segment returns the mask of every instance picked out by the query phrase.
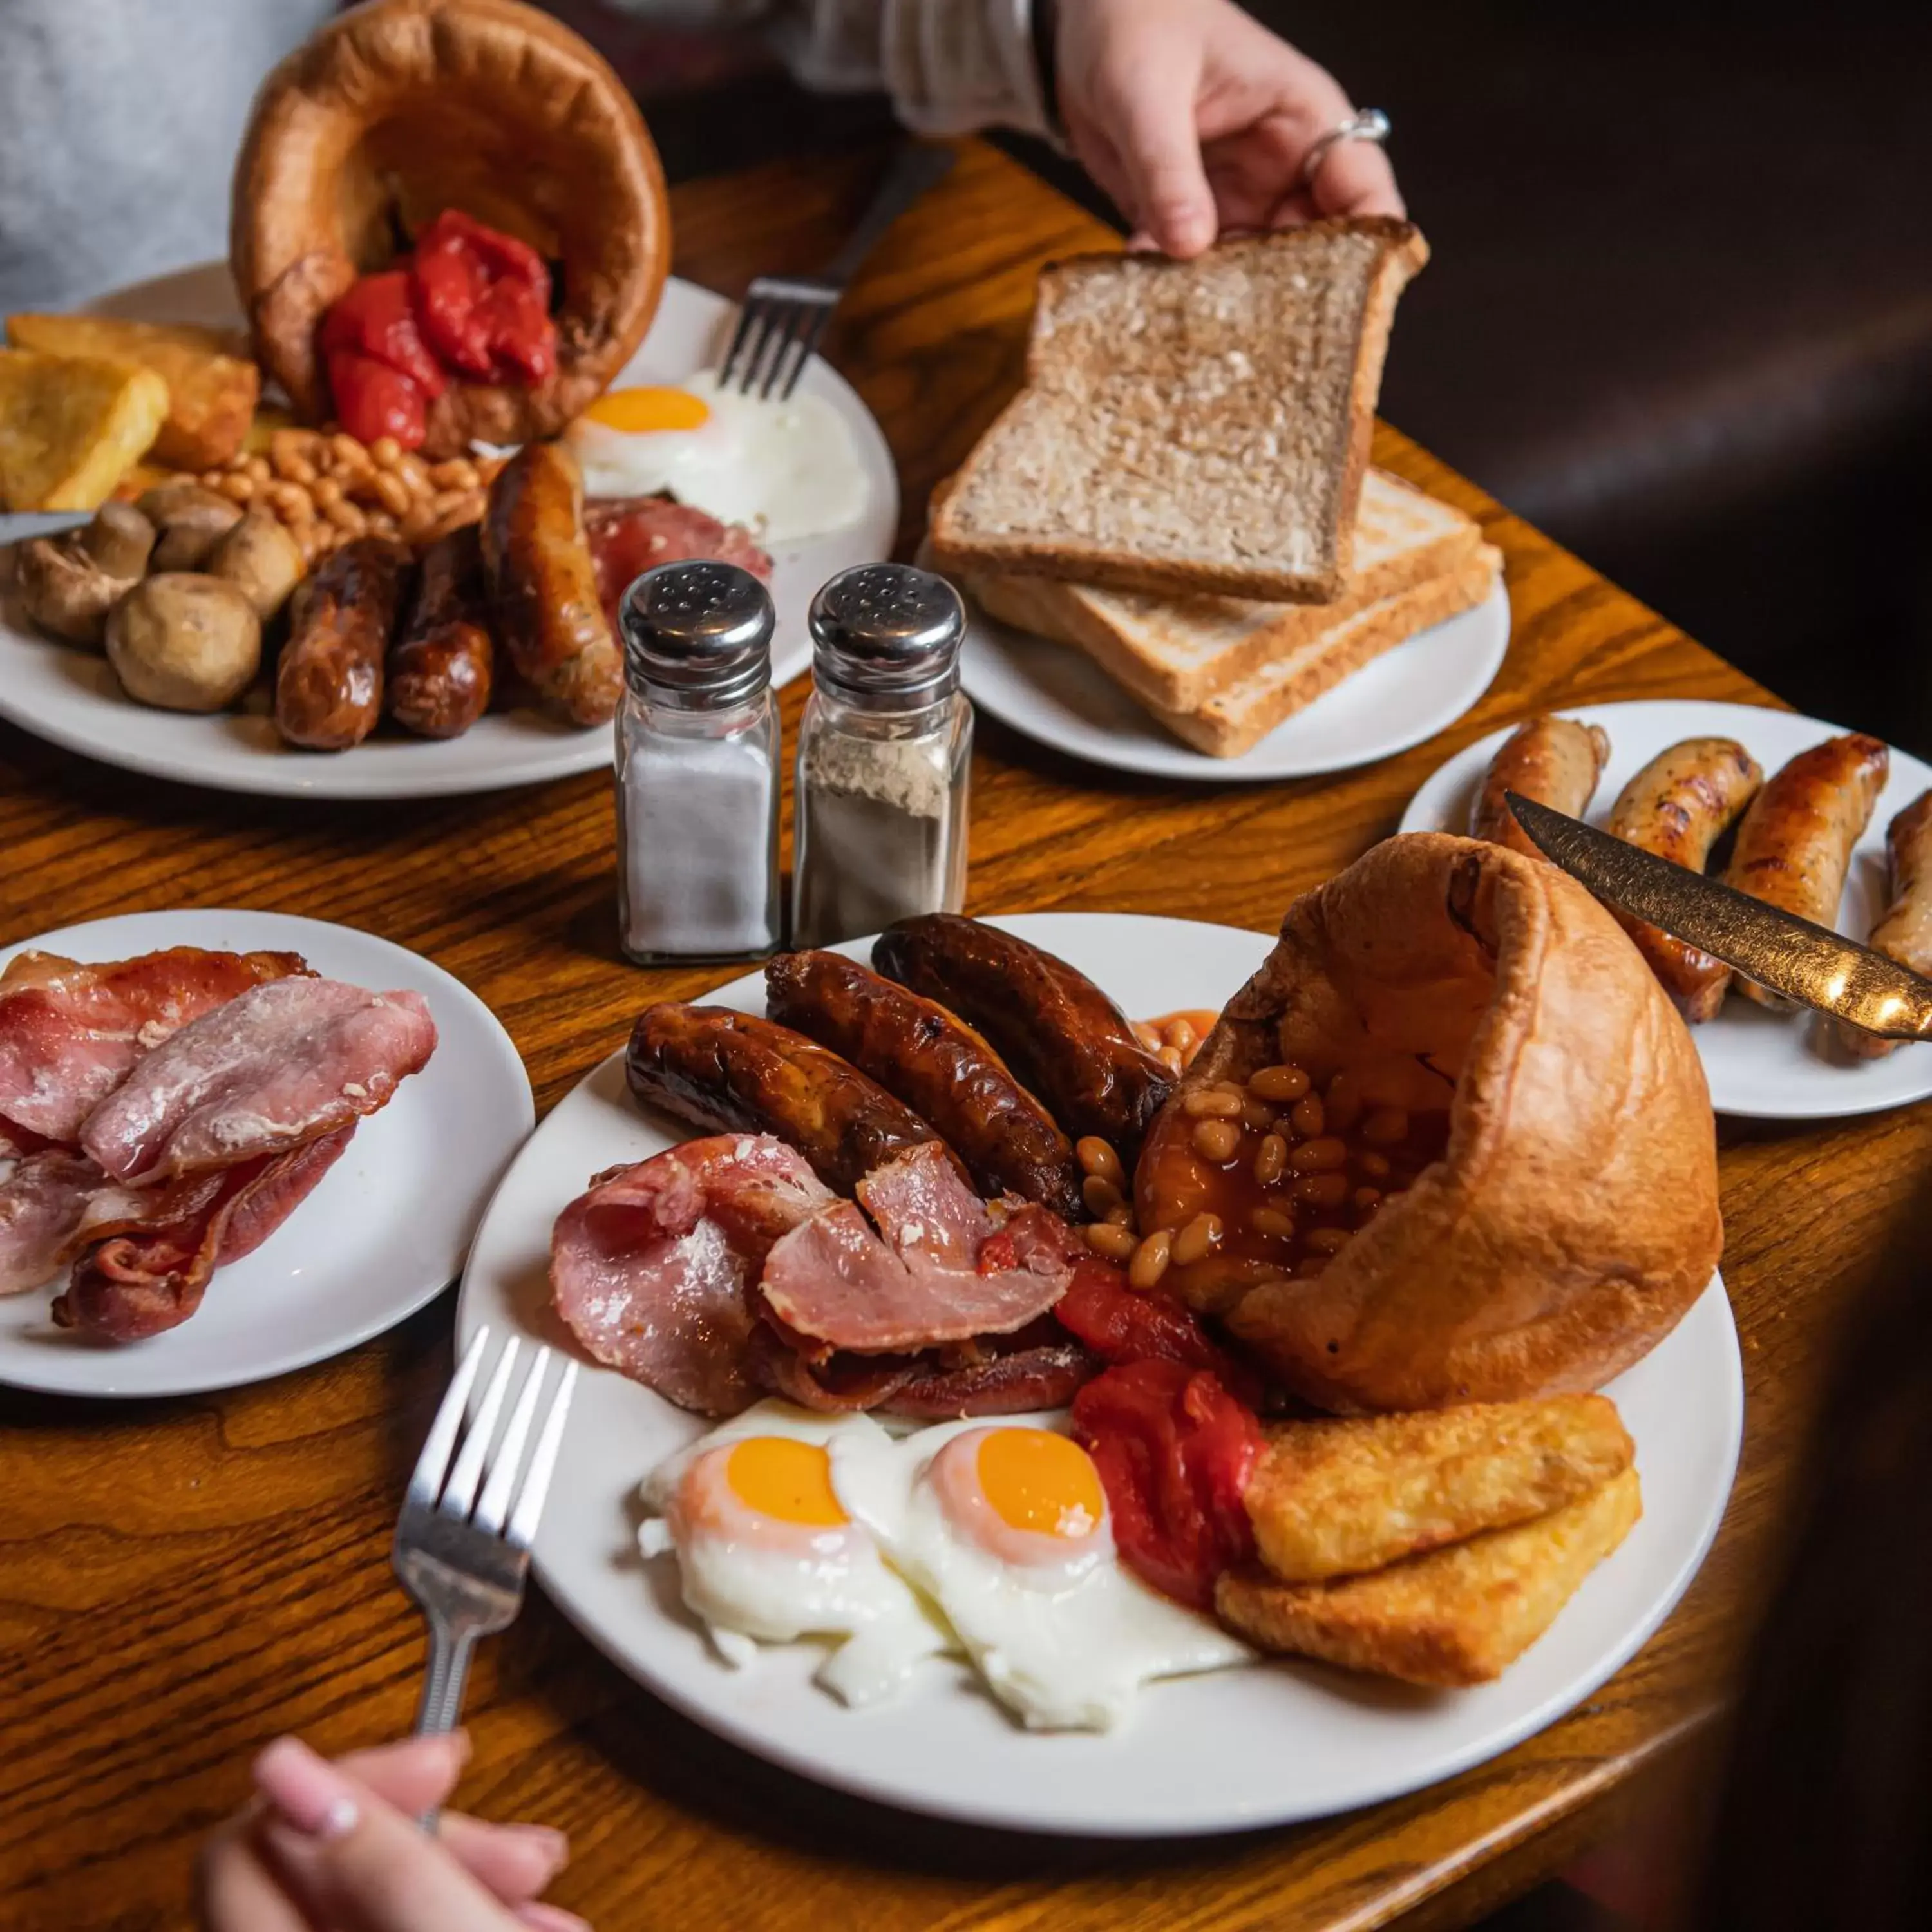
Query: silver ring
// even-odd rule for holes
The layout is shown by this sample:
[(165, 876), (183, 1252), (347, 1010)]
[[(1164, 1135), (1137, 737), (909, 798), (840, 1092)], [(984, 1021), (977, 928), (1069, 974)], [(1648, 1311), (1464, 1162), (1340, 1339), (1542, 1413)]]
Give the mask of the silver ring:
[(1360, 140), (1380, 144), (1386, 142), (1391, 129), (1388, 116), (1379, 108), (1369, 108), (1354, 112), (1319, 137), (1309, 149), (1300, 168), (1299, 182), (1302, 189), (1312, 188), (1320, 170), (1334, 148), (1346, 142)]

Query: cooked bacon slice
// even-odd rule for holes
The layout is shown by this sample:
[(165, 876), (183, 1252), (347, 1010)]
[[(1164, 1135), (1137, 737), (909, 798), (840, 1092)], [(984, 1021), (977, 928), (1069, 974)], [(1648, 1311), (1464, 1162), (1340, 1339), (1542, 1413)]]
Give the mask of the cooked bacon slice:
[(747, 1359), (754, 1319), (746, 1296), (775, 1242), (833, 1198), (800, 1154), (772, 1136), (723, 1135), (686, 1142), (644, 1162), (607, 1171), (560, 1214), (552, 1234), (550, 1281), (557, 1311), (590, 1354), (684, 1408), (711, 1415), (736, 1413), (758, 1396)]
[(387, 1104), (399, 1082), (426, 1064), (436, 1045), (436, 1028), (422, 996), (411, 991), (379, 993), (325, 978), (290, 978), (256, 986), (176, 1032), (142, 1059), (84, 1124), (81, 1146), (112, 1178), (144, 1183), (281, 1152), (331, 1133)]
[(764, 581), (770, 579), (772, 560), (742, 526), (727, 524), (662, 494), (592, 500), (584, 507), (584, 528), (597, 576), (599, 595), (614, 632), (618, 632), (618, 609), (623, 592), (636, 578), (658, 565), (676, 561), (712, 559), (737, 565)]
[(818, 1412), (837, 1413), (872, 1410), (884, 1404), (922, 1372), (925, 1364), (920, 1358), (839, 1354), (816, 1363), (801, 1354), (768, 1321), (759, 1321), (752, 1332), (747, 1370), (755, 1388)]
[(1024, 1413), (1064, 1406), (1104, 1366), (1098, 1358), (1076, 1342), (1064, 1340), (986, 1356), (952, 1367), (936, 1365), (926, 1368), (899, 1386), (880, 1406), (885, 1413), (926, 1420)]
[(178, 1325), (196, 1310), (216, 1266), (241, 1258), (261, 1245), (303, 1201), (345, 1150), (356, 1128), (354, 1122), (291, 1150), (245, 1161), (213, 1174), (194, 1176), (147, 1192), (163, 1199), (199, 1188), (204, 1196), (194, 1212), (98, 1241), (80, 1258), (67, 1290), (54, 1301), (52, 1312), (56, 1324), (118, 1342), (144, 1339)]
[(283, 952), (236, 953), (179, 946), (117, 962), (86, 964), (50, 953), (20, 954), (0, 976), (0, 1149), (30, 1153), (47, 1142), (73, 1144), (89, 1112), (116, 1088), (137, 1059), (175, 1031), (256, 984), (308, 972), (299, 955)]

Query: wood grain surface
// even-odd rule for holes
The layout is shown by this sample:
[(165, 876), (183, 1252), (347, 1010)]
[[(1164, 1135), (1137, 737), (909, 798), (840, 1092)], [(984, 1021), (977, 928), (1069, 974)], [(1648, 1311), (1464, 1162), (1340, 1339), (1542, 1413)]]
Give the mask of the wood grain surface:
[[(1496, 1762), (1413, 1797), (1307, 1828), (1186, 1843), (1078, 1843), (950, 1828), (826, 1792), (713, 1740), (631, 1684), (537, 1594), (512, 1635), (484, 1647), (468, 1702), (476, 1751), (459, 1802), (487, 1816), (535, 1817), (568, 1829), (575, 1855), (553, 1895), (603, 1927), (1150, 1932), (1455, 1923), (1531, 1882), (1602, 1827), (1644, 1768), (1673, 1756), (1718, 1702), (1778, 1529), (1779, 1502), (1833, 1320), (1928, 1166), (1932, 1108), (1856, 1122), (1724, 1130), (1725, 1268), (1743, 1335), (1749, 1397), (1744, 1463), (1722, 1538), (1685, 1603), (1640, 1655), (1584, 1708)], [(424, 1650), (418, 1620), (390, 1579), (387, 1550), (400, 1487), (450, 1366), (448, 1296), (394, 1332), (332, 1363), (259, 1387), (178, 1402), (99, 1404), (0, 1394), (0, 1922), (20, 1932), (183, 1923), (197, 1842), (245, 1793), (250, 1754), (284, 1730), (334, 1751), (401, 1733), (412, 1720)], [(615, 949), (610, 791), (599, 776), (475, 800), (363, 806), (238, 800), (132, 777), (0, 729), (0, 941), (100, 915), (173, 906), (247, 906), (331, 917), (419, 950), (473, 987), (508, 1025), (546, 1108), (614, 1046), (647, 1000), (693, 995), (728, 974), (638, 972)], [(1770, 702), (1766, 694), (1388, 429), (1378, 460), (1477, 514), (1506, 556), (1515, 630), (1502, 673), (1478, 707), (1433, 742), (1360, 772), (1312, 782), (1192, 789), (1079, 766), (980, 721), (968, 910), (1131, 909), (1272, 929), (1288, 902), (1392, 831), (1412, 790), (1452, 751), (1502, 723), (1552, 704), (1666, 695)], [(880, 419), (901, 465), (909, 546), (931, 484), (957, 462), (1014, 383), (1038, 265), (1112, 238), (1013, 164), (970, 143), (950, 180), (892, 235), (853, 296), (831, 352)], [(675, 195), (680, 272), (731, 293), (759, 269), (807, 268), (830, 252), (865, 200), (882, 158), (871, 154), (692, 184)], [(785, 702), (788, 748), (803, 688)]]

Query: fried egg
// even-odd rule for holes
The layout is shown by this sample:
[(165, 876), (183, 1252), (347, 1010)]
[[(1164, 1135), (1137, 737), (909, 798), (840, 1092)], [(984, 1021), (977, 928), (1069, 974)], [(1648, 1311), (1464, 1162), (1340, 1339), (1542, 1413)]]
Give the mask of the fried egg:
[(1091, 1457), (1047, 1418), (1020, 1418), (990, 1425), (971, 1420), (927, 1429), (896, 1443), (857, 1434), (831, 1444), (831, 1484), (847, 1513), (872, 1533), (890, 1563), (937, 1605), (990, 1690), (1030, 1728), (1108, 1730), (1122, 1718), (1141, 1685), (1153, 1679), (1234, 1666), (1251, 1660), (1253, 1653), (1212, 1622), (1154, 1593), (1118, 1564), (1106, 1495)]
[(817, 1673), (817, 1681), (850, 1706), (865, 1705), (891, 1696), (920, 1659), (949, 1648), (949, 1635), (904, 1581), (884, 1564), (873, 1536), (848, 1514), (830, 1484), (828, 1444), (840, 1441), (864, 1451), (890, 1446), (886, 1432), (866, 1415), (819, 1415), (781, 1402), (765, 1401), (714, 1430), (654, 1469), (641, 1489), (648, 1517), (638, 1528), (639, 1547), (647, 1558), (675, 1550), (685, 1604), (703, 1623), (718, 1655), (740, 1668), (754, 1660), (760, 1643), (785, 1643), (806, 1636), (842, 1640)]
[(744, 524), (766, 544), (785, 544), (843, 528), (862, 514), (870, 493), (849, 427), (828, 398), (800, 390), (788, 399), (763, 399), (720, 387), (717, 371), (706, 371), (679, 386), (624, 387), (598, 397), (566, 428), (562, 440), (580, 459), (586, 495), (594, 497), (668, 492), (680, 501), (726, 522)]

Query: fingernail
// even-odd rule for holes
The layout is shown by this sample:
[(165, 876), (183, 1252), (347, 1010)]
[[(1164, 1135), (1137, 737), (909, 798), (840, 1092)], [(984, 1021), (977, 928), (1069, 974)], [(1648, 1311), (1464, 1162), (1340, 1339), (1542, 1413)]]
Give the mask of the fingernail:
[(540, 1902), (531, 1902), (517, 1908), (514, 1916), (518, 1922), (540, 1932), (592, 1932), (589, 1922), (561, 1908)]
[(569, 1840), (564, 1832), (541, 1825), (514, 1822), (496, 1828), (512, 1835), (542, 1855), (553, 1872), (561, 1869), (569, 1858)]
[(307, 1835), (326, 1840), (341, 1838), (353, 1829), (359, 1820), (359, 1810), (351, 1787), (338, 1772), (298, 1739), (286, 1736), (274, 1741), (259, 1755), (254, 1766), (254, 1779), (261, 1795), (287, 1824)]

